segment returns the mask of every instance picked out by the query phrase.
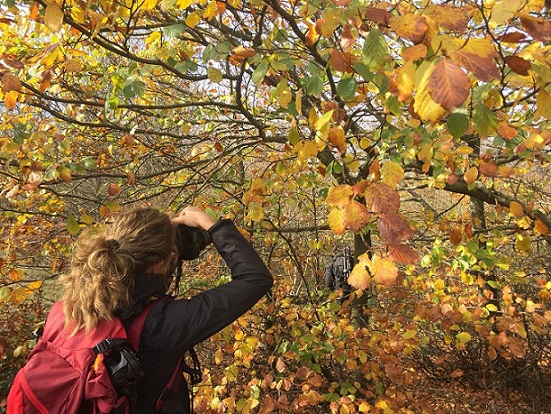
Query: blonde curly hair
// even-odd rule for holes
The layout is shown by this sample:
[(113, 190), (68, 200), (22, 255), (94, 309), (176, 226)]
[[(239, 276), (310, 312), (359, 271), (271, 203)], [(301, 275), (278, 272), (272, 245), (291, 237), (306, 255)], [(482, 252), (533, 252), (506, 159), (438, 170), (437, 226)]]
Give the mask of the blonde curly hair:
[(76, 240), (68, 273), (61, 277), (64, 287), (64, 291), (62, 299), (66, 321), (66, 327), (72, 329), (73, 333), (83, 328), (89, 333), (101, 320), (111, 320), (115, 312), (127, 310), (131, 302), (130, 293), (134, 285), (134, 275), (146, 271), (153, 265), (168, 259), (175, 250), (175, 235), (176, 231), (167, 214), (151, 208), (140, 208), (118, 215), (112, 223), (96, 233), (92, 231), (85, 232)]

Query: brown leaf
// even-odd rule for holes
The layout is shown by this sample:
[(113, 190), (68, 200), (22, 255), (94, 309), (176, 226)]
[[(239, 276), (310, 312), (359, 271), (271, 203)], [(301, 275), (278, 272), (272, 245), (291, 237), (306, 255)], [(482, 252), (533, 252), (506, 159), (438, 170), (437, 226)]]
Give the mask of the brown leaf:
[(408, 245), (401, 243), (393, 244), (388, 246), (389, 257), (394, 260), (400, 263), (405, 264), (416, 264), (419, 260), (419, 255), (417, 251), (412, 247)]
[(551, 22), (547, 20), (542, 19), (529, 16), (525, 16), (520, 18), (520, 20), (525, 30), (535, 39), (543, 42), (547, 42), (551, 41)]
[(377, 225), (380, 237), (386, 244), (394, 244), (407, 239), (411, 238), (413, 233), (406, 221), (395, 213), (381, 213), (378, 218)]
[(366, 205), (369, 210), (375, 213), (394, 213), (398, 212), (400, 205), (400, 197), (397, 190), (384, 183), (379, 182), (371, 185), (366, 189), (365, 197), (366, 199)]
[(242, 58), (246, 58), (253, 57), (256, 53), (256, 51), (252, 48), (246, 48), (241, 45), (239, 45), (232, 50), (232, 54), (237, 57)]
[(15, 76), (9, 73), (5, 73), (7, 74), (4, 74), (1, 80), (2, 86), (2, 91), (5, 93), (12, 91), (20, 91), (22, 86), (21, 81)]
[(333, 49), (330, 56), (330, 62), (334, 69), (341, 72), (346, 72), (353, 73), (353, 70), (349, 61), (345, 57), (344, 53), (337, 49)]
[(460, 66), (448, 58), (443, 58), (434, 68), (429, 78), (428, 85), (429, 92), (432, 99), (446, 109), (450, 111), (464, 103), (468, 98), (470, 90), (470, 82), (467, 75)]
[(367, 19), (383, 26), (388, 27), (389, 25), (389, 21), (392, 16), (390, 12), (384, 9), (373, 7), (367, 7), (365, 10), (365, 15)]
[(113, 183), (111, 183), (108, 187), (107, 194), (113, 197), (114, 197), (120, 194), (120, 188), (117, 184)]
[(499, 38), (500, 41), (506, 43), (518, 43), (522, 41), (526, 38), (525, 34), (521, 32), (516, 31), (514, 32), (510, 32), (505, 34)]
[(4, 57), (3, 60), (6, 65), (15, 69), (22, 69), (26, 66), (19, 60), (17, 60)]
[(500, 71), (493, 57), (487, 57), (461, 49), (453, 53), (453, 59), (466, 69), (474, 74), (479, 79), (483, 81), (488, 82), (498, 78), (500, 75)]
[(522, 58), (518, 56), (514, 55), (515, 56), (509, 56), (504, 59), (508, 67), (513, 71), (523, 76), (527, 76), (531, 68), (531, 64), (529, 61)]
[(275, 367), (277, 371), (281, 373), (285, 371), (286, 369), (286, 365), (282, 358), (280, 356), (277, 360), (276, 365)]
[(449, 237), (450, 242), (454, 245), (458, 245), (462, 240), (463, 235), (460, 227), (459, 226), (455, 226), (450, 230)]

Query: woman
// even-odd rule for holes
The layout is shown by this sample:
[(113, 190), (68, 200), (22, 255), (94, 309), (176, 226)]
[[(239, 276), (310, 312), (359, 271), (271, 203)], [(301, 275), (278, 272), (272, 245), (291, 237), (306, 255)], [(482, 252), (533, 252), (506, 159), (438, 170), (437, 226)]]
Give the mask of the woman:
[[(188, 207), (172, 220), (165, 214), (153, 209), (139, 209), (119, 215), (103, 233), (80, 237), (76, 244), (70, 271), (63, 279), (64, 287), (63, 302), (66, 324), (69, 329), (90, 331), (102, 320), (109, 320), (114, 315), (124, 315), (129, 321), (148, 304), (153, 302), (147, 315), (141, 337), (138, 356), (144, 370), (144, 377), (138, 384), (138, 405), (140, 413), (155, 413), (160, 398), (180, 359), (185, 352), (231, 323), (248, 310), (270, 290), (274, 280), (258, 255), (230, 220), (213, 221), (203, 210), (196, 207)], [(158, 299), (167, 292), (178, 253), (175, 249), (176, 226), (180, 224), (208, 231), (214, 245), (230, 269), (232, 281), (187, 299), (171, 300)], [(180, 390), (164, 402), (162, 413), (186, 413), (190, 411), (187, 391), (184, 382)]]

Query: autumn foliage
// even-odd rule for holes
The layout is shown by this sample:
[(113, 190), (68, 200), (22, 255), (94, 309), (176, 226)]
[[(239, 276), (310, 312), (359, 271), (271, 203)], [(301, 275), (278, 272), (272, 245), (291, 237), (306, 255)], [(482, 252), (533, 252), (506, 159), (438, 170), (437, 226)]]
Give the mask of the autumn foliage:
[[(202, 412), (321, 412), (325, 413), (456, 412), (543, 412), (549, 407), (551, 295), (548, 258), (550, 241), (551, 47), (550, 4), (544, 0), (358, 2), (353, 0), (287, 1), (200, 0), (36, 1), (3, 0), (0, 4), (0, 117), (0, 219), (0, 319), (1, 402), (12, 376), (32, 346), (32, 332), (59, 293), (57, 276), (63, 273), (75, 235), (134, 205), (155, 205), (174, 213), (188, 203), (203, 205), (213, 217), (231, 216), (263, 256), (276, 278), (274, 291), (249, 313), (200, 347), (205, 368), (204, 383), (196, 389), (196, 401)], [(348, 280), (355, 292), (341, 306), (323, 282), (324, 265), (345, 246), (354, 247), (356, 263)], [(210, 250), (198, 262), (188, 263), (181, 292), (185, 295), (223, 282), (229, 275)], [(466, 406), (476, 400), (454, 392), (459, 386), (489, 401), (499, 397), (500, 405)]]

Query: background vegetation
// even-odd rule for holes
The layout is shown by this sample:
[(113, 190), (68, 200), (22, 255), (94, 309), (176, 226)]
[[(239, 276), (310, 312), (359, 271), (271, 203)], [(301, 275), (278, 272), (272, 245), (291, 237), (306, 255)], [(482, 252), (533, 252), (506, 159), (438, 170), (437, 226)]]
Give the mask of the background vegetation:
[[(277, 1), (205, 0), (38, 1), (4, 0), (0, 4), (0, 61), (2, 116), (0, 127), (0, 236), (0, 401), (4, 401), (10, 380), (32, 346), (31, 332), (60, 292), (55, 278), (63, 272), (73, 238), (83, 230), (135, 205), (152, 205), (174, 213), (187, 204), (203, 205), (215, 216), (231, 215), (256, 246), (277, 279), (273, 292), (249, 313), (199, 348), (205, 369), (204, 382), (195, 391), (199, 412), (325, 412), (352, 413), (436, 412), (549, 413), (550, 291), (548, 256), (551, 229), (549, 172), (551, 129), (551, 29), (549, 5), (543, 0), (379, 2), (352, 0)], [(356, 293), (340, 307), (321, 281), (325, 263), (345, 246), (353, 246), (357, 263), (349, 279)], [(187, 263), (182, 295), (228, 280), (227, 271), (210, 249), (197, 262)]]

